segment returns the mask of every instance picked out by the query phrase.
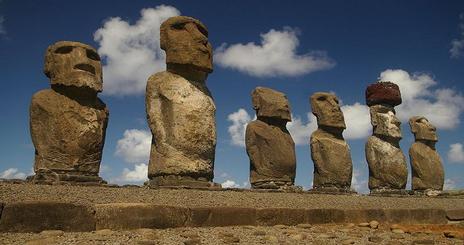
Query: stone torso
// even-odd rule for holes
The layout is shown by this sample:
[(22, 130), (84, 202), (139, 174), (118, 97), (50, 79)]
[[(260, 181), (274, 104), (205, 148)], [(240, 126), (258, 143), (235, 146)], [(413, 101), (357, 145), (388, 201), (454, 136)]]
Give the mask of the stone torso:
[(271, 125), (259, 120), (255, 120), (247, 125), (246, 134), (246, 147), (247, 153), (250, 158), (251, 169), (250, 176), (250, 180), (251, 184), (263, 181), (271, 181), (294, 182), (296, 165), (295, 146), (294, 142), (287, 130), (283, 131), (281, 128)]
[(78, 101), (70, 98), (51, 89), (40, 91), (33, 96), (30, 108), (30, 126), (32, 138), (36, 150), (34, 167), (36, 172), (40, 169), (47, 169), (59, 172), (82, 173), (93, 175), (98, 175), (102, 151), (104, 143), (105, 133), (109, 115), (107, 107), (101, 100), (97, 99), (93, 101)]
[(212, 177), (216, 140), (215, 106), (212, 98), (204, 83), (189, 81), (178, 75), (168, 72), (160, 72), (150, 77), (148, 81), (146, 95), (147, 115), (153, 137), (149, 168), (149, 176), (176, 175), (190, 175)]
[(369, 137), (366, 146), (366, 157), (369, 168), (369, 187), (371, 190), (384, 188), (389, 189), (405, 189), (408, 174), (407, 169), (406, 160), (404, 155), (399, 147), (396, 147), (388, 142), (381, 139), (374, 135)]
[(436, 150), (435, 150), (421, 142), (414, 142), (409, 151), (411, 161), (412, 173), (412, 189), (415, 190), (428, 190), (426, 189), (442, 190), (444, 182), (444, 172), (442, 163), (439, 155)]
[(329, 186), (341, 188), (349, 188), (351, 184), (352, 172), (352, 163), (349, 145), (342, 139), (338, 138), (331, 134), (320, 129), (318, 129), (311, 135), (310, 142), (311, 156), (314, 163), (314, 176), (313, 185), (315, 188), (320, 187), (327, 187)]

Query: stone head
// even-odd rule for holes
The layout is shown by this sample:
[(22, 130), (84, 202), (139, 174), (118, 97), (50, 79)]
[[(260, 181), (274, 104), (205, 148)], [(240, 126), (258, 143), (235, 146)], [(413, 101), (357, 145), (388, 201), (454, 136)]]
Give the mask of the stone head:
[(184, 16), (176, 16), (168, 19), (161, 24), (160, 31), (160, 46), (166, 53), (166, 64), (184, 65), (188, 65), (192, 66), (196, 69), (209, 73), (213, 71), (212, 62), (212, 47), (208, 40), (208, 32), (206, 26), (199, 21), (193, 18)]
[(390, 106), (380, 105), (375, 105), (370, 107), (371, 123), (373, 127), (374, 134), (379, 135), (388, 136), (388, 137), (401, 139), (402, 138), (400, 125), (402, 124), (396, 116), (394, 108)]
[(286, 96), (282, 93), (268, 88), (262, 87), (258, 87), (253, 90), (252, 95), (252, 103), (258, 117), (262, 117), (275, 118), (280, 119), (286, 121), (291, 121), (290, 105)]
[(103, 84), (102, 81), (102, 69), (100, 57), (94, 48), (88, 45), (79, 42), (65, 41), (60, 41), (49, 46), (46, 52), (45, 57), (44, 73), (50, 80), (52, 85), (74, 86), (80, 88), (86, 87), (97, 92), (101, 92)]
[(318, 125), (320, 125), (345, 129), (346, 127), (343, 114), (340, 108), (338, 98), (334, 94), (322, 92), (318, 92), (313, 94), (310, 98), (312, 112), (317, 118)]
[(414, 135), (416, 140), (423, 140), (436, 142), (438, 139), (436, 132), (436, 127), (431, 124), (425, 117), (421, 116), (414, 116), (409, 119), (409, 123), (411, 130)]

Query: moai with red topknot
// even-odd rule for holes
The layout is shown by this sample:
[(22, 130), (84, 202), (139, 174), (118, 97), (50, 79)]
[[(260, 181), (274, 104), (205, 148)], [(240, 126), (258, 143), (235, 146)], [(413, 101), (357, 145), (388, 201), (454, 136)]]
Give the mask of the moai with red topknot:
[(408, 173), (406, 159), (399, 145), (402, 136), (400, 127), (401, 123), (396, 116), (394, 107), (402, 103), (401, 94), (398, 85), (390, 82), (378, 82), (368, 86), (366, 90), (366, 102), (370, 109), (371, 123), (373, 127), (373, 135), (368, 138), (365, 148), (366, 157), (369, 168), (369, 188), (372, 194), (406, 194), (405, 188), (406, 186)]

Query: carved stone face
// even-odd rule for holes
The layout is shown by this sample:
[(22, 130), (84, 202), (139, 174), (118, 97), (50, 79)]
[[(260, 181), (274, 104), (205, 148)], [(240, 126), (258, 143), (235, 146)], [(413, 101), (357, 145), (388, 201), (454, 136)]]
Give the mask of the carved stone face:
[(44, 74), (51, 79), (51, 84), (58, 84), (68, 86), (87, 87), (97, 92), (102, 92), (102, 68), (99, 55), (93, 47), (82, 43), (69, 41), (61, 41), (47, 47), (45, 58)]
[(338, 99), (335, 95), (328, 93), (318, 92), (313, 94), (310, 98), (312, 113), (317, 117), (318, 125), (328, 126), (332, 127), (341, 128), (345, 129), (346, 127), (343, 114), (340, 108)]
[(425, 117), (420, 116), (417, 116), (410, 118), (409, 123), (411, 130), (414, 134), (416, 140), (424, 140), (436, 142), (438, 139), (436, 132), (436, 127), (431, 124)]
[(281, 119), (287, 121), (291, 121), (290, 106), (287, 97), (283, 93), (267, 88), (261, 87), (257, 87), (252, 93), (252, 103), (258, 117), (268, 117)]
[(161, 49), (165, 50), (166, 54), (166, 63), (171, 64), (191, 65), (200, 70), (209, 73), (213, 71), (212, 62), (212, 47), (208, 40), (208, 32), (205, 25), (204, 25), (199, 21), (190, 17), (182, 16), (175, 16), (177, 17), (172, 17), (163, 22), (160, 29), (160, 43)]
[(392, 107), (381, 105), (375, 105), (370, 107), (371, 120), (371, 124), (373, 125), (374, 130), (374, 134), (387, 136), (393, 138), (397, 138), (402, 139), (401, 131), (400, 127), (401, 123), (395, 114), (394, 108)]

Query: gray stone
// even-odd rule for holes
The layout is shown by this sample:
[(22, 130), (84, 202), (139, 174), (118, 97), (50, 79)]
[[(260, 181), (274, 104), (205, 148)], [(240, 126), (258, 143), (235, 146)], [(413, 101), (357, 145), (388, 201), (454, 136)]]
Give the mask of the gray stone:
[(318, 125), (318, 129), (311, 134), (310, 143), (311, 157), (314, 163), (314, 172), (313, 189), (334, 188), (345, 190), (350, 190), (352, 175), (352, 163), (350, 149), (343, 137), (342, 133), (346, 127), (343, 114), (339, 106), (337, 97), (329, 93), (318, 92), (312, 95), (310, 99), (313, 114), (317, 117)]
[(443, 190), (444, 180), (444, 171), (441, 159), (435, 147), (435, 144), (438, 140), (435, 127), (424, 117), (417, 116), (410, 118), (409, 123), (412, 132), (414, 133), (415, 141), (409, 150), (410, 161), (412, 170), (412, 190), (416, 191), (437, 190)]
[(370, 107), (371, 123), (373, 126), (373, 135), (368, 138), (365, 149), (366, 157), (369, 167), (369, 187), (371, 192), (381, 192), (400, 191), (405, 189), (406, 185), (408, 172), (407, 171), (406, 159), (399, 145), (401, 139), (400, 122), (396, 116), (393, 107), (385, 105), (374, 105)]
[(291, 136), (286, 127), (287, 122), (291, 121), (290, 110), (288, 100), (284, 94), (268, 88), (258, 87), (252, 93), (253, 106), (256, 111), (257, 116), (257, 120), (251, 122), (247, 125), (246, 132), (246, 150), (250, 160), (250, 181), (252, 188), (274, 189), (283, 188), (294, 184), (296, 165), (295, 145)]
[(150, 186), (179, 186), (208, 187), (212, 186), (216, 139), (215, 107), (214, 102), (205, 82), (208, 74), (212, 72), (212, 49), (207, 37), (208, 35), (206, 28), (201, 22), (192, 18), (183, 16), (168, 18), (161, 26), (161, 48), (166, 51), (167, 71), (156, 73), (148, 79), (146, 91), (146, 109), (149, 126), (153, 135), (148, 174)]
[(45, 58), (45, 66), (44, 71), (51, 83), (51, 89), (42, 90), (33, 95), (30, 107), (30, 124), (31, 136), (35, 149), (34, 176), (29, 176), (29, 180), (35, 183), (75, 183), (90, 182), (98, 184), (105, 183), (98, 175), (101, 159), (109, 113), (105, 104), (97, 97), (97, 93), (102, 92), (102, 69), (99, 56), (94, 48), (88, 45), (76, 42), (66, 41), (60, 41), (48, 47)]

